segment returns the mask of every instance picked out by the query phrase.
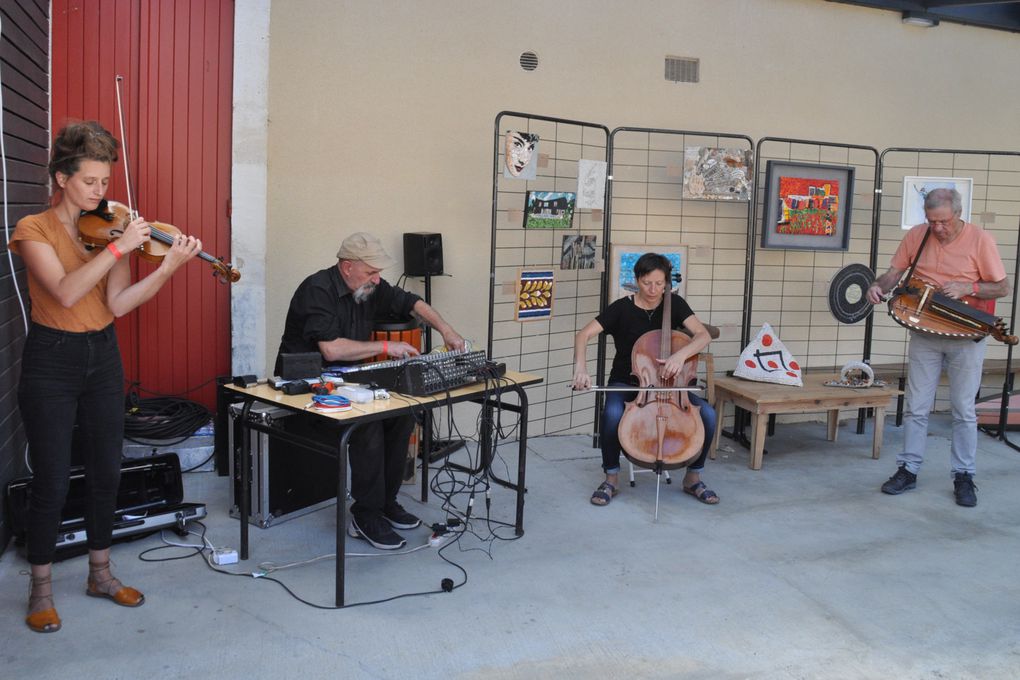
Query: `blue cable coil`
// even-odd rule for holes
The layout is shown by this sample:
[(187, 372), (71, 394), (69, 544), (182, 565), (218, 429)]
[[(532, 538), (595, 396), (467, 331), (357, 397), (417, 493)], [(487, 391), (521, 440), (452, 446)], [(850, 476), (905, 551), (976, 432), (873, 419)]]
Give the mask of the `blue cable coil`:
[(345, 397), (338, 395), (314, 395), (312, 398), (314, 404), (325, 407), (334, 408), (342, 408), (351, 406), (350, 400)]

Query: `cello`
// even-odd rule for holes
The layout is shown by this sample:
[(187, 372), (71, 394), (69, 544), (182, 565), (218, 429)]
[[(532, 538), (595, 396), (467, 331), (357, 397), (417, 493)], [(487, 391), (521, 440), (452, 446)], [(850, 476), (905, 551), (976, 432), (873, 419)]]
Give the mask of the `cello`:
[(662, 326), (660, 330), (648, 331), (638, 338), (632, 350), (632, 374), (639, 380), (638, 393), (634, 400), (627, 403), (618, 427), (618, 437), (625, 456), (636, 465), (654, 470), (659, 479), (663, 470), (684, 467), (700, 453), (706, 435), (700, 415), (701, 407), (691, 404), (687, 392), (688, 385), (696, 381), (698, 355), (691, 356), (677, 375), (670, 379), (661, 378), (661, 369), (665, 360), (691, 342), (691, 338), (683, 332), (672, 330), (671, 298), (672, 291), (668, 286), (664, 296)]

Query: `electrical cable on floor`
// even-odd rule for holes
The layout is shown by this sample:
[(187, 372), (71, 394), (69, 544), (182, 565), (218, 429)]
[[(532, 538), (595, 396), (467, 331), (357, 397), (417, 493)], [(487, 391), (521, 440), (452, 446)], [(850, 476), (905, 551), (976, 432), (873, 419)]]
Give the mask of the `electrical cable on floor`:
[[(449, 592), (461, 587), (467, 583), (468, 577), (465, 569), (442, 554), (452, 542), (442, 546), (436, 554), (443, 560), (460, 571), (463, 578), (460, 583), (455, 583), (452, 579), (444, 578), (439, 589), (405, 593), (382, 599), (346, 604), (341, 606), (318, 604), (305, 599), (294, 592), (287, 584), (276, 578), (266, 575), (273, 571), (316, 562), (336, 555), (325, 555), (299, 562), (282, 565), (275, 565), (267, 562), (259, 565), (261, 572), (236, 572), (223, 569), (212, 563), (211, 556), (216, 547), (206, 538), (207, 527), (201, 521), (192, 521), (202, 529), (200, 535), (188, 530), (189, 535), (197, 536), (203, 543), (199, 544), (177, 543), (166, 539), (165, 530), (160, 532), (163, 545), (144, 550), (137, 557), (143, 562), (165, 562), (201, 556), (206, 565), (213, 571), (220, 574), (274, 582), (281, 587), (298, 602), (317, 609), (330, 610), (345, 609), (388, 602), (404, 598)], [(181, 549), (191, 549), (191, 553), (163, 558), (147, 557), (151, 553), (174, 548)], [(398, 553), (373, 553), (369, 554), (347, 553), (347, 556), (383, 556), (408, 554), (430, 546), (426, 544)], [(262, 570), (263, 565), (270, 567), (270, 570)]]

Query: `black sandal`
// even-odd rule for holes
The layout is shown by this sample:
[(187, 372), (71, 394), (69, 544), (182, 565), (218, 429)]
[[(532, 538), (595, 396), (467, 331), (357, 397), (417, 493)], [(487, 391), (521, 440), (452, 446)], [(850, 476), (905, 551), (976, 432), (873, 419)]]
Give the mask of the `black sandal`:
[(683, 487), (684, 492), (693, 496), (698, 500), (703, 503), (711, 505), (718, 504), (720, 500), (718, 495), (712, 490), (707, 488), (704, 482), (700, 481), (689, 487)]
[(618, 494), (618, 490), (615, 486), (607, 481), (603, 481), (593, 493), (590, 500), (591, 503), (598, 506), (603, 506), (608, 505), (614, 496)]

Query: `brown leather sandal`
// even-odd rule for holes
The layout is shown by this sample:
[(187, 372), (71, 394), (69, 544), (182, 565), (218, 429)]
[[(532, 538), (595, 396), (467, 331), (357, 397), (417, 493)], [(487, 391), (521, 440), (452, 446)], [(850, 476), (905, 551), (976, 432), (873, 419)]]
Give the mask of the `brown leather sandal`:
[[(29, 612), (25, 619), (26, 623), (31, 630), (40, 633), (49, 633), (59, 631), (62, 625), (54, 605), (51, 585), (52, 575), (40, 578), (32, 577), (30, 583)], [(36, 611), (32, 611), (34, 605), (41, 603), (45, 604), (44, 600), (49, 600), (50, 607)], [(36, 587), (50, 586), (50, 592), (46, 594), (35, 594)]]
[[(109, 573), (110, 562), (94, 563), (90, 561), (89, 566), (90, 572), (87, 583), (86, 595), (109, 599), (119, 605), (127, 607), (138, 607), (145, 603), (144, 595), (139, 591), (131, 587), (124, 586), (116, 577)], [(107, 570), (108, 578), (101, 580), (94, 579), (95, 573)]]

